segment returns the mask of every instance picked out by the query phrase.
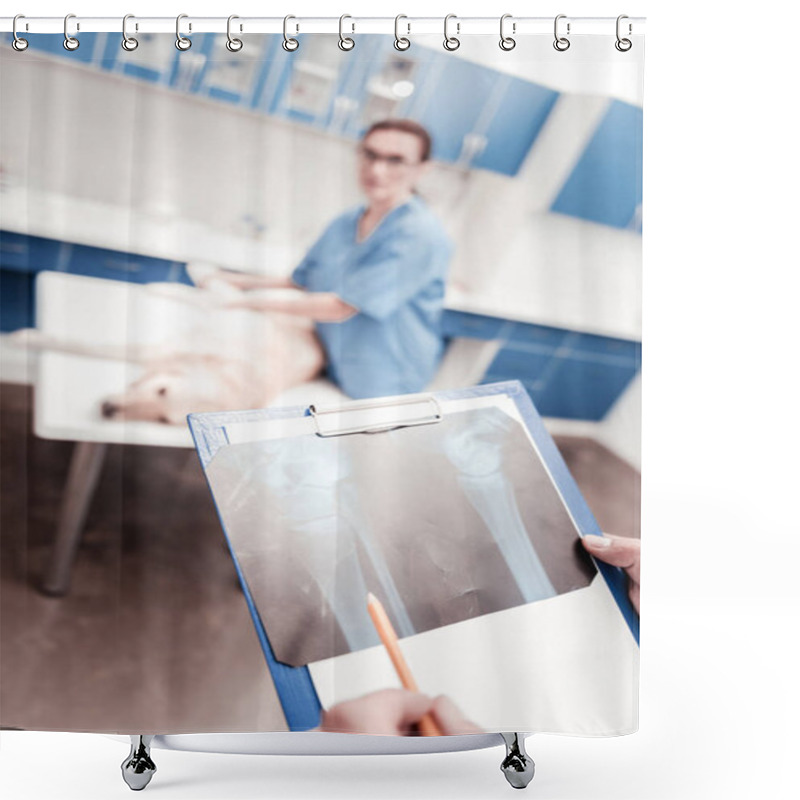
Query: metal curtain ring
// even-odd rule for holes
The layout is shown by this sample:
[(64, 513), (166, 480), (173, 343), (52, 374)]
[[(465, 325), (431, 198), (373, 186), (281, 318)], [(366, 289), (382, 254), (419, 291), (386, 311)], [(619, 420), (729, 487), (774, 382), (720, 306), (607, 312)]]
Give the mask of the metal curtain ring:
[[(399, 23), (400, 19), (407, 19), (407, 15), (398, 15), (395, 19), (395, 36), (394, 47), (399, 51), (404, 51), (408, 49), (411, 43), (409, 38), (405, 37), (400, 37), (399, 32)], [(407, 22), (407, 35), (410, 34), (410, 24)]]
[[(500, 37), (499, 46), (502, 50), (507, 51), (513, 50), (516, 45), (515, 39), (509, 36), (505, 36), (504, 31), (504, 24), (506, 19), (512, 18), (512, 14), (503, 14), (500, 20)], [(516, 29), (515, 23), (512, 23), (512, 32), (515, 33)]]
[[(338, 45), (341, 50), (345, 51), (349, 51), (353, 49), (355, 45), (354, 39), (343, 36), (343, 23), (345, 19), (352, 19), (351, 15), (345, 14), (340, 17), (339, 24), (339, 40)], [(355, 27), (353, 23), (351, 23), (351, 30), (354, 31)]]
[[(564, 36), (559, 36), (558, 26), (559, 28), (559, 20), (568, 18), (564, 14), (560, 14), (555, 17), (554, 24), (554, 41), (553, 45), (556, 50), (560, 52), (563, 52), (569, 49), (571, 43), (570, 43), (569, 39)], [(568, 22), (566, 26), (566, 30), (567, 36), (570, 32), (570, 23)]]
[[(176, 38), (175, 45), (178, 50), (185, 51), (191, 47), (192, 43), (190, 39), (186, 37), (183, 37), (180, 31), (180, 23), (181, 19), (188, 18), (188, 14), (179, 14), (176, 19)], [(191, 32), (191, 24), (189, 29)]]
[(121, 47), (125, 50), (129, 52), (135, 51), (139, 44), (138, 40), (134, 37), (127, 36), (126, 28), (128, 19), (133, 19), (135, 15), (127, 14), (123, 17), (122, 28), (122, 36)]
[(68, 22), (70, 18), (75, 18), (76, 14), (67, 14), (64, 19), (64, 38), (63, 47), (69, 51), (74, 51), (79, 47), (80, 43), (78, 39), (69, 35), (68, 30)]
[[(296, 50), (299, 46), (299, 42), (296, 38), (288, 37), (288, 21), (297, 18), (291, 15), (287, 15), (284, 19), (283, 28), (283, 39), (282, 46), (285, 51), (292, 52)], [(295, 28), (299, 30), (299, 25)]]
[(243, 43), (241, 39), (232, 37), (231, 32), (231, 23), (233, 19), (239, 19), (238, 15), (232, 15), (228, 17), (227, 26), (227, 35), (226, 48), (231, 52), (239, 52), (243, 47)]
[(18, 36), (17, 31), (17, 20), (26, 18), (24, 15), (19, 14), (14, 16), (12, 26), (13, 39), (12, 44), (13, 49), (18, 52), (22, 52), (26, 50), (29, 44), (28, 40), (25, 39)]
[[(616, 21), (616, 39), (615, 46), (618, 51), (623, 52), (629, 51), (632, 47), (632, 41), (627, 38), (622, 38), (620, 34), (621, 22), (624, 19), (628, 19), (628, 15), (620, 15)], [(630, 23), (628, 25), (628, 34), (632, 33), (632, 27)]]
[[(446, 50), (450, 51), (454, 51), (458, 49), (460, 45), (460, 41), (457, 37), (448, 35), (448, 24), (450, 19), (457, 19), (456, 14), (447, 14), (444, 20), (444, 40), (443, 45)], [(460, 23), (456, 22), (456, 32), (460, 34)]]

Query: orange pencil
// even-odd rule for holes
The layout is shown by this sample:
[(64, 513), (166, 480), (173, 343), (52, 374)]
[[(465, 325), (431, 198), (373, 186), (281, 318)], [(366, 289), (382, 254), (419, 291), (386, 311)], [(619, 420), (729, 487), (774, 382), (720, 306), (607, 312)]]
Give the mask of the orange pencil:
[[(367, 608), (380, 638), (385, 647), (394, 666), (403, 687), (411, 691), (418, 692), (417, 684), (400, 650), (398, 638), (389, 618), (382, 604), (372, 593), (368, 593)], [(421, 718), (418, 725), (421, 734), (427, 736), (442, 736), (441, 732), (430, 713)]]

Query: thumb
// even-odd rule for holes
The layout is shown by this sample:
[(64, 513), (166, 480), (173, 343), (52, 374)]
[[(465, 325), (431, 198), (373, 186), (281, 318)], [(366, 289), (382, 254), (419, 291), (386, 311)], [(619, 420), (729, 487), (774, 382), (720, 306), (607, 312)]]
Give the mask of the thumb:
[(592, 535), (582, 537), (582, 542), (587, 551), (597, 558), (610, 565), (623, 568), (634, 582), (640, 583), (641, 544), (639, 539), (607, 535), (600, 536)]

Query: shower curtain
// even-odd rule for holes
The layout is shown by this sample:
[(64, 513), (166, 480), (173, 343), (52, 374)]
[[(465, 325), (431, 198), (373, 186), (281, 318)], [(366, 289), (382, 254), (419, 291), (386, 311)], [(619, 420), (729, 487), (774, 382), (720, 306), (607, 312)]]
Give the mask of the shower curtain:
[[(8, 33), (0, 49), (2, 72), (0, 268), (2, 507), (0, 595), (0, 726), (20, 729), (139, 733), (318, 730), (409, 735), (521, 730), (599, 736), (635, 731), (638, 679), (643, 37), (576, 36), (556, 22), (556, 36), (468, 35), (421, 35), (306, 33), (201, 33), (134, 33), (73, 31), (76, 48), (58, 34), (25, 34), (28, 47), (16, 49)], [(336, 437), (290, 435), (227, 447), (208, 463), (186, 416), (281, 420), (314, 409), (434, 394), (440, 399), (487, 397), (510, 380), (525, 414), (465, 407), (439, 425)], [(297, 715), (284, 676), (301, 677), (317, 702)]]

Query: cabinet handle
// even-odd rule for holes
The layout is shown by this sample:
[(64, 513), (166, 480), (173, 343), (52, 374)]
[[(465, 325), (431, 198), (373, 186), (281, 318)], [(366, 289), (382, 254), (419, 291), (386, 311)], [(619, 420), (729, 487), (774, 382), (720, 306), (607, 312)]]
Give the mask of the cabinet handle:
[(10, 242), (6, 240), (0, 240), (0, 251), (11, 253), (25, 253), (28, 249), (28, 244), (24, 242)]
[(141, 269), (141, 265), (135, 262), (113, 259), (107, 259), (102, 262), (102, 266), (106, 268), (127, 272), (139, 272)]

